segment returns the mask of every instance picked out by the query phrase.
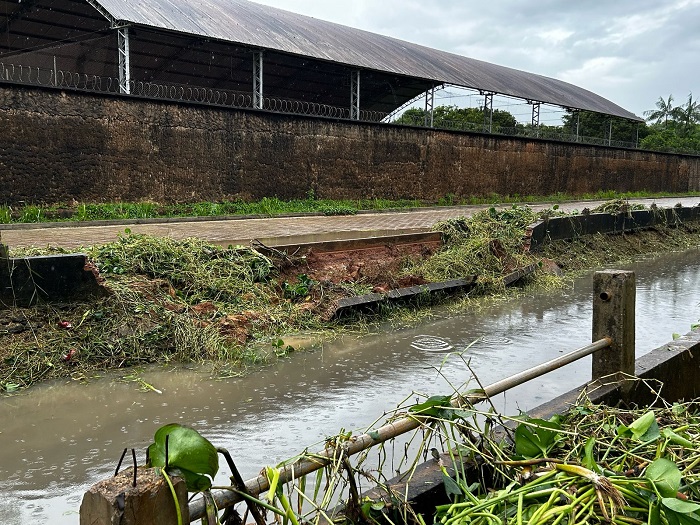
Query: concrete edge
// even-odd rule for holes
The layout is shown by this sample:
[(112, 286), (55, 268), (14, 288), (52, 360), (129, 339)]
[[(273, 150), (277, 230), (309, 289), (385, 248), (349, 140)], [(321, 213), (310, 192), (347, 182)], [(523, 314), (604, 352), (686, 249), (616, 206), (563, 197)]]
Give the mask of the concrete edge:
[(619, 233), (651, 228), (660, 225), (674, 225), (700, 220), (700, 204), (692, 207), (677, 206), (670, 208), (659, 208), (631, 211), (624, 211), (616, 214), (604, 213), (591, 213), (559, 217), (552, 217), (541, 220), (527, 226), (524, 241), (527, 250), (534, 251), (547, 242), (572, 239), (595, 233)]
[[(410, 287), (396, 289), (383, 293), (374, 293), (340, 299), (331, 318), (337, 318), (350, 311), (372, 311), (385, 304), (408, 300), (425, 293), (431, 294), (440, 292), (453, 293), (474, 288), (479, 276), (473, 275), (464, 278), (423, 284)], [(503, 277), (504, 286), (509, 286), (526, 276), (532, 274), (539, 268), (539, 264), (532, 264), (516, 270)]]

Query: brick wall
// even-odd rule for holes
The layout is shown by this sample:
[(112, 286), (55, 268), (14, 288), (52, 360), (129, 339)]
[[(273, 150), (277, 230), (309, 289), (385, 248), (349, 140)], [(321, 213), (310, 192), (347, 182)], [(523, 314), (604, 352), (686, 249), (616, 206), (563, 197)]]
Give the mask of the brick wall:
[(323, 198), (353, 198), (366, 197), (438, 199), (450, 193), (457, 195), (584, 193), (602, 189), (682, 192), (700, 189), (700, 158), (514, 138), (359, 123), (106, 96), (6, 85), (0, 87), (0, 203), (88, 201), (129, 201), (150, 200), (160, 202), (212, 200), (274, 196), (282, 198), (305, 197), (310, 189)]

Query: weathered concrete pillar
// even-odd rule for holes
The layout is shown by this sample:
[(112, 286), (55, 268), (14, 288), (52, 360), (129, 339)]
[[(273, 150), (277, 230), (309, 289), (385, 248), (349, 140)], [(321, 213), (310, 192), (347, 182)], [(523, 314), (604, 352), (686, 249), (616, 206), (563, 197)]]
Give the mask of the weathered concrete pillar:
[(594, 276), (593, 319), (592, 340), (596, 341), (608, 336), (612, 341), (611, 347), (593, 353), (592, 376), (593, 380), (620, 372), (633, 376), (635, 372), (635, 303), (636, 291), (635, 274), (631, 271), (613, 270), (597, 271)]
[[(94, 485), (85, 493), (80, 509), (80, 525), (174, 525), (178, 523), (175, 503), (170, 489), (165, 479), (160, 473), (160, 469), (145, 468), (139, 468), (135, 487), (133, 487), (133, 468), (126, 469), (114, 477), (101, 481)], [(181, 478), (171, 477), (177, 496), (183, 524), (189, 524), (188, 495), (185, 481)]]

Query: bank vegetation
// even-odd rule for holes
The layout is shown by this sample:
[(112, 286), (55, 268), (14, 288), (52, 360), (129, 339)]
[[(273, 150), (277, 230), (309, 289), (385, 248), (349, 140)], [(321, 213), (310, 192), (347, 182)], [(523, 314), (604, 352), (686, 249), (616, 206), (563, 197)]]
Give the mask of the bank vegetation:
[[(597, 235), (547, 244), (539, 254), (523, 251), (523, 237), (526, 227), (542, 217), (524, 205), (505, 209), (488, 208), (468, 218), (453, 219), (436, 225), (444, 240), (443, 248), (387, 259), (337, 264), (332, 275), (316, 266), (313, 257), (288, 255), (263, 247), (221, 247), (197, 239), (175, 240), (131, 233), (128, 229), (114, 242), (85, 249), (96, 269), (106, 294), (101, 298), (74, 302), (39, 304), (30, 308), (7, 308), (0, 311), (0, 390), (8, 394), (44, 380), (62, 378), (89, 380), (104, 371), (152, 364), (211, 363), (218, 375), (237, 375), (295, 351), (288, 342), (290, 334), (330, 334), (367, 327), (365, 323), (424, 308), (447, 298), (423, 297), (395, 309), (384, 309), (371, 315), (334, 317), (336, 302), (341, 298), (397, 287), (403, 283), (418, 284), (478, 275), (477, 285), (468, 297), (506, 293), (502, 276), (536, 262), (541, 269), (520, 284), (534, 293), (538, 285), (563, 286), (575, 273), (645, 254), (687, 249), (699, 245), (700, 231), (697, 224), (662, 227), (621, 235)], [(59, 249), (12, 251), (11, 256), (56, 253)], [(560, 214), (554, 207), (544, 214)]]

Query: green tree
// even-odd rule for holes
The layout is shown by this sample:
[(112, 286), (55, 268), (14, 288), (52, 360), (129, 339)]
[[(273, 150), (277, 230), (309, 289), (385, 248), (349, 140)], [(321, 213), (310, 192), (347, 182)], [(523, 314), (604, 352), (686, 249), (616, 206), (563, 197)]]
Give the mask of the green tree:
[(694, 100), (691, 92), (685, 105), (683, 105), (674, 109), (674, 117), (680, 124), (680, 135), (684, 136), (691, 136), (695, 128), (696, 124), (700, 123), (700, 102)]
[[(456, 106), (438, 106), (433, 109), (433, 126), (437, 128), (482, 131), (485, 120), (485, 112), (483, 108), (460, 108)], [(492, 129), (495, 133), (502, 129), (518, 129), (522, 127), (514, 116), (507, 111), (497, 109), (492, 111)], [(430, 122), (429, 116), (424, 109), (412, 108), (405, 111), (394, 123), (412, 125), (424, 125)]]
[(599, 113), (587, 111), (579, 111), (567, 110), (566, 114), (562, 118), (563, 128), (567, 133), (576, 134), (576, 128), (578, 122), (578, 135), (580, 136), (614, 140), (632, 143), (636, 143), (638, 136), (640, 140), (647, 136), (649, 132), (645, 123), (630, 120)]
[(674, 120), (676, 115), (676, 109), (673, 105), (673, 96), (671, 93), (666, 101), (660, 96), (655, 105), (657, 109), (644, 111), (644, 116), (646, 116), (648, 121), (655, 121), (656, 124), (660, 124), (663, 119), (664, 127), (668, 127), (668, 119)]
[(641, 141), (640, 147), (643, 149), (657, 151), (696, 154), (700, 154), (700, 126), (694, 125), (694, 133), (682, 136), (678, 133), (676, 129), (672, 128), (658, 130), (654, 132)]

